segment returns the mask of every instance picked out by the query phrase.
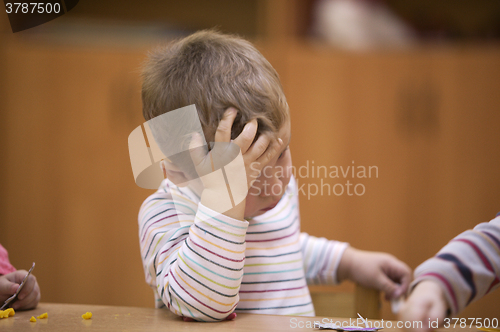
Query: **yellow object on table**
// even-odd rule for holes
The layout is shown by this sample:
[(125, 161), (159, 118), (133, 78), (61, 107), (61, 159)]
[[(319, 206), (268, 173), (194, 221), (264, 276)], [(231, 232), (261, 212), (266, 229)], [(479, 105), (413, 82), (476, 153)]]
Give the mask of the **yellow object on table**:
[(3, 311), (0, 310), (0, 319), (5, 318), (11, 317), (15, 315), (15, 313), (14, 309), (10, 308), (7, 309)]
[(48, 318), (48, 314), (47, 312), (42, 314), (36, 317), (39, 319), (43, 319)]
[(86, 312), (86, 313), (82, 315), (82, 318), (87, 320), (92, 318), (92, 313), (90, 312)]
[(36, 319), (33, 315), (30, 319), (30, 322), (36, 322)]

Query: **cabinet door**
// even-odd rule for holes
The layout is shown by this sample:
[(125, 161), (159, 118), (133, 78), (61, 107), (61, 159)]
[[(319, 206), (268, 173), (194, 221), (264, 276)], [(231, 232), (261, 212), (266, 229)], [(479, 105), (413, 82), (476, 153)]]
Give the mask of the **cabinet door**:
[[(284, 84), (292, 115), (292, 149), (295, 169), (308, 165), (309, 174), (297, 172), (299, 184), (304, 184), (300, 203), (303, 230), (315, 235), (345, 241), (358, 248), (390, 252), (414, 267), (435, 253), (453, 237), (478, 223), (492, 219), (498, 211), (500, 144), (496, 127), (500, 118), (499, 69), (500, 49), (459, 51), (455, 49), (355, 54), (309, 47), (296, 47), (288, 52), (288, 67)], [(500, 310), (485, 299), (464, 313), (470, 317), (497, 317)], [(343, 168), (345, 173), (333, 178), (318, 173), (317, 166)], [(344, 192), (327, 193), (324, 183), (344, 185)], [(379, 175), (366, 173), (367, 178), (360, 177), (358, 172), (371, 166), (376, 166)], [(348, 180), (351, 184), (351, 196), (346, 190)], [(356, 184), (362, 184), (357, 194), (354, 190)], [(383, 308), (384, 315), (388, 315), (388, 308)]]
[[(439, 239), (443, 244), (463, 231), (481, 222), (490, 221), (500, 210), (499, 198), (500, 194), (500, 138), (498, 128), (500, 120), (500, 50), (487, 48), (481, 49), (449, 50), (436, 56), (436, 60), (439, 64), (436, 69), (436, 80), (442, 87), (441, 153), (437, 169), (439, 182), (440, 218), (434, 218), (435, 223), (440, 225), (441, 233)], [(500, 316), (500, 308), (498, 304), (498, 290), (471, 305), (459, 316), (464, 317), (487, 317), (492, 318)], [(430, 227), (430, 233), (434, 232), (435, 227)], [(430, 235), (437, 238), (436, 234)]]
[[(292, 149), (296, 170), (305, 165), (310, 170), (308, 178), (304, 172), (297, 172), (299, 184), (304, 183), (305, 194), (301, 199), (302, 228), (311, 233), (350, 242), (355, 247), (398, 252), (406, 247), (402, 238), (393, 234), (405, 233), (406, 204), (404, 199), (409, 184), (406, 176), (410, 167), (411, 154), (402, 136), (398, 121), (399, 103), (398, 96), (401, 83), (412, 70), (409, 59), (403, 55), (358, 55), (328, 50), (299, 49), (290, 53), (290, 68), (287, 74), (288, 80), (285, 85), (292, 115)], [(416, 143), (422, 145), (421, 150), (432, 144), (424, 141)], [(326, 167), (329, 171), (327, 177), (318, 167)], [(326, 183), (330, 185), (330, 190), (325, 184), (323, 194), (320, 187)], [(315, 185), (319, 187), (319, 194), (314, 195)]]
[(135, 186), (128, 155), (127, 137), (132, 130), (143, 121), (141, 116), (139, 71), (144, 52), (133, 53), (121, 50), (47, 45), (28, 42), (7, 44), (2, 63), (4, 91), (2, 101), (2, 131), (5, 138), (1, 192), (2, 210), (0, 240), (9, 251), (12, 262), (20, 269), (28, 267), (33, 260), (37, 263), (34, 273), (38, 278), (44, 301), (57, 302), (153, 306), (152, 291), (145, 285), (137, 238), (137, 215), (141, 203), (150, 192)]

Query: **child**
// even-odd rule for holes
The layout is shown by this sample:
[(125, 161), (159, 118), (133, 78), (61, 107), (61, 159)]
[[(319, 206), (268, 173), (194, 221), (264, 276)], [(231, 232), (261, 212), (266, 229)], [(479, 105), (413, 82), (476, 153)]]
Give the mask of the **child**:
[[(27, 273), (27, 271), (23, 270), (16, 271), (16, 270), (10, 263), (6, 249), (0, 244), (0, 307), (4, 304), (5, 300), (14, 295)], [(40, 290), (36, 278), (32, 275), (30, 275), (18, 296), (18, 299), (10, 306), (15, 310), (20, 310), (35, 309), (40, 299)]]
[[(235, 318), (234, 312), (314, 316), (314, 310), (306, 283), (338, 283), (348, 278), (362, 285), (385, 291), (387, 298), (396, 298), (406, 291), (411, 277), (410, 269), (391, 255), (357, 250), (344, 243), (314, 237), (300, 232), (297, 185), (291, 173), (290, 122), (288, 107), (277, 73), (262, 55), (248, 41), (211, 31), (201, 31), (152, 53), (147, 60), (143, 74), (143, 111), (146, 121), (187, 105), (196, 104), (206, 141), (238, 146), (244, 165), (246, 199), (229, 209), (223, 209), (218, 205), (227, 195), (229, 186), (223, 181), (202, 180), (203, 191), (194, 179), (193, 172), (185, 169), (175, 155), (161, 163), (167, 178), (156, 192), (142, 204), (139, 215), (139, 232), (141, 251), (147, 283), (155, 290), (156, 307), (166, 306), (186, 320), (213, 321)], [(214, 158), (225, 151), (198, 151), (190, 153), (198, 174), (203, 174), (203, 165), (214, 168)], [(202, 146), (202, 137), (192, 136), (190, 147)], [(331, 222), (331, 216), (325, 216), (326, 222)], [(231, 187), (232, 192), (243, 189)]]
[(446, 316), (450, 315), (455, 316), (473, 301), (479, 299), (499, 286), (500, 270), (500, 213), (488, 223), (481, 223), (472, 230), (466, 231), (454, 238), (433, 257), (421, 264), (415, 271), (415, 279), (410, 287), (412, 291), (400, 313), (400, 319), (410, 321), (423, 321), (422, 331), (431, 330), (426, 322), (437, 320), (442, 325)]

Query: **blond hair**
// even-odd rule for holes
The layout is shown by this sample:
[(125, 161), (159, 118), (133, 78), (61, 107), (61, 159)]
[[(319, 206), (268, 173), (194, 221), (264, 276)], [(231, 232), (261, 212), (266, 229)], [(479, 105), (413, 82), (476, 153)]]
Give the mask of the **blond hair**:
[(269, 132), (276, 134), (289, 117), (288, 105), (277, 73), (271, 65), (251, 43), (236, 36), (223, 34), (213, 30), (203, 30), (169, 44), (150, 53), (143, 67), (142, 101), (144, 118), (148, 120), (165, 113), (195, 103), (207, 142), (213, 141), (216, 129), (225, 110), (229, 107), (234, 107), (239, 110), (232, 129), (232, 139), (238, 136), (247, 122), (253, 119), (258, 120), (258, 135)]

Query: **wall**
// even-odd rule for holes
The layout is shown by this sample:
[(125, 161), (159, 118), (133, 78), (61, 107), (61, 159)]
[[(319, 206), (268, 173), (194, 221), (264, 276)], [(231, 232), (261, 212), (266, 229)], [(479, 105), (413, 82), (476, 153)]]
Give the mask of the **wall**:
[[(361, 249), (387, 251), (407, 262), (413, 268), (435, 252), (456, 234), (492, 217), (498, 212), (499, 162), (500, 157), (496, 127), (499, 121), (500, 50), (496, 47), (464, 47), (432, 48), (410, 52), (386, 52), (355, 54), (293, 42), (271, 44), (260, 42), (259, 47), (280, 73), (291, 108), (293, 137), (291, 145), (295, 167), (310, 164), (330, 166), (378, 166), (378, 178), (350, 180), (364, 184), (366, 192), (360, 196), (353, 195), (301, 197), (302, 228), (311, 234), (346, 241)], [(0, 241), (9, 251), (13, 264), (20, 269), (28, 268), (33, 260), (38, 264), (34, 272), (41, 284), (43, 301), (144, 306), (153, 306), (152, 293), (144, 282), (137, 238), (137, 214), (140, 204), (150, 192), (134, 185), (128, 157), (127, 136), (143, 120), (141, 116), (139, 68), (147, 49), (144, 45), (122, 47), (105, 42), (81, 45), (50, 38), (44, 40), (22, 35), (7, 39), (0, 51), (0, 96), (2, 148), (0, 206)], [(499, 317), (495, 292), (463, 313), (463, 317)], [(322, 183), (318, 177), (298, 180), (306, 185)], [(348, 179), (328, 179), (331, 185)], [(384, 305), (384, 317), (392, 317)]]

